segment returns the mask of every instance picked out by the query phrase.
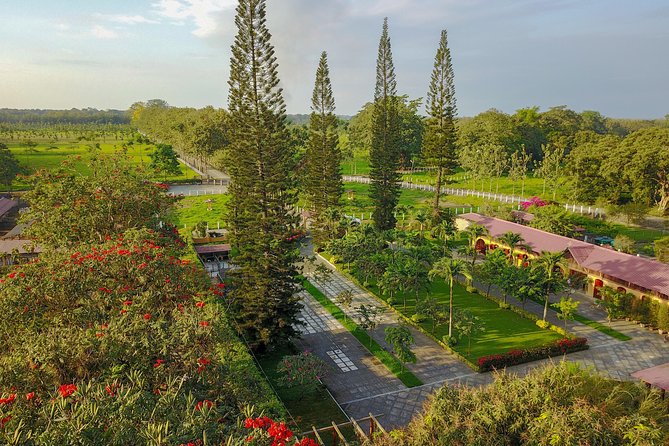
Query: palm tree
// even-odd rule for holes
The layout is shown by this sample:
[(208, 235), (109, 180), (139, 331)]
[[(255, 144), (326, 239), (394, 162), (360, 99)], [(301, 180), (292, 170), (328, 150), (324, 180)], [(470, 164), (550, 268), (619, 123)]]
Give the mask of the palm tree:
[(515, 264), (514, 259), (514, 250), (520, 245), (524, 244), (524, 238), (520, 234), (509, 231), (497, 238), (499, 242), (509, 247), (509, 253), (508, 258), (512, 264)]
[(462, 275), (471, 280), (471, 275), (467, 264), (461, 260), (453, 259), (445, 257), (437, 261), (429, 272), (428, 274), (430, 279), (437, 277), (447, 281), (449, 285), (449, 330), (448, 332), (449, 340), (452, 335), (453, 315), (453, 291), (455, 276)]
[(425, 226), (429, 223), (430, 219), (430, 215), (428, 211), (422, 209), (418, 211), (417, 211), (415, 215), (414, 216), (414, 220), (416, 224), (419, 228), (419, 233), (422, 238), (423, 234), (423, 231)]
[(556, 292), (560, 290), (564, 281), (564, 271), (568, 268), (563, 252), (552, 252), (542, 251), (540, 256), (536, 261), (536, 267), (540, 269), (544, 276), (543, 291), (545, 303), (543, 314), (543, 320), (546, 320), (549, 301), (549, 296), (552, 292)]
[(476, 243), (478, 239), (484, 235), (488, 234), (487, 228), (481, 225), (473, 223), (466, 228), (464, 232), (468, 240), (468, 246), (473, 249), (469, 250), (463, 250), (463, 252), (467, 252), (472, 258), (470, 271), (473, 277), (475, 270), (475, 264), (478, 256), (478, 252), (475, 248)]
[(396, 215), (400, 215), (402, 224), (401, 225), (402, 229), (404, 226), (404, 222), (406, 218), (406, 216), (410, 213), (411, 209), (411, 207), (407, 205), (399, 204), (395, 207), (395, 211)]
[(443, 248), (443, 256), (450, 256), (450, 251), (449, 242), (453, 234), (453, 230), (451, 225), (447, 221), (443, 221), (433, 227), (431, 232), (433, 237), (441, 241)]

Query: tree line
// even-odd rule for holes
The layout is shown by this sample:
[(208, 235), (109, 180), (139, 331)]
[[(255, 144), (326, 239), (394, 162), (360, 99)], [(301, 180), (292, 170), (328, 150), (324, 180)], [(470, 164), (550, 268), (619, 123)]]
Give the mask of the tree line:
[(52, 125), (61, 124), (130, 124), (130, 118), (126, 110), (100, 110), (93, 108), (62, 110), (40, 109), (16, 109), (0, 108), (0, 123)]

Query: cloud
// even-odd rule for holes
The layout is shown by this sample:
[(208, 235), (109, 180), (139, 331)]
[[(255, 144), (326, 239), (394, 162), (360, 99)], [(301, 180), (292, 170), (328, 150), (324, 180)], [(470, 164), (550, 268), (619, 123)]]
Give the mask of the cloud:
[(64, 23), (58, 23), (57, 25), (56, 23), (56, 28), (58, 31), (62, 31), (62, 32), (70, 30), (70, 26)]
[(115, 39), (119, 37), (118, 33), (104, 26), (100, 25), (96, 25), (91, 28), (91, 35), (99, 39)]
[(221, 12), (232, 10), (237, 5), (237, 0), (160, 0), (152, 5), (156, 13), (177, 23), (192, 22), (195, 26), (193, 34), (199, 37), (209, 37), (218, 31), (219, 19)]
[(155, 24), (160, 23), (155, 20), (149, 19), (141, 15), (135, 15), (113, 14), (110, 15), (106, 14), (95, 14), (95, 17), (106, 20), (112, 22), (126, 25), (149, 24)]

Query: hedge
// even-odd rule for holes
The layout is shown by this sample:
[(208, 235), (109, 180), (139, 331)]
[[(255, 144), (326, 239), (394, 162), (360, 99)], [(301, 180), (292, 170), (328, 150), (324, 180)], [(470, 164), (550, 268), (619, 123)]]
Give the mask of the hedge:
[(574, 339), (562, 339), (550, 344), (542, 346), (526, 349), (514, 349), (502, 354), (489, 355), (479, 358), (477, 364), (481, 372), (493, 370), (551, 357), (558, 356), (588, 349), (587, 338), (576, 338)]

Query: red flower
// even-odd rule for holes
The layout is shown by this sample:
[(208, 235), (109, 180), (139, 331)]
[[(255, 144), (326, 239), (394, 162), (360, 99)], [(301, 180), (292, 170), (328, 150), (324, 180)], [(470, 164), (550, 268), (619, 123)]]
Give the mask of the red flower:
[(316, 442), (310, 438), (305, 438), (298, 442), (296, 442), (294, 446), (319, 446), (317, 442)]
[(165, 360), (161, 359), (156, 359), (156, 360), (153, 366), (154, 368), (158, 368), (159, 367), (166, 362)]
[(199, 322), (199, 324), (201, 327), (207, 327), (211, 324), (207, 321), (203, 321)]
[(127, 310), (125, 309), (121, 309), (120, 312), (120, 314), (126, 314), (127, 312)]
[(97, 332), (96, 335), (96, 337), (100, 338), (105, 336), (105, 334), (100, 332)]
[(151, 319), (151, 314), (149, 313), (145, 313), (147, 314), (144, 314), (143, 318), (148, 321), (149, 320)]
[(214, 404), (210, 401), (208, 400), (205, 400), (198, 402), (195, 408), (197, 411), (201, 411), (202, 409), (205, 405), (209, 408), (212, 408)]
[(16, 394), (10, 394), (9, 397), (5, 398), (0, 398), (0, 406), (10, 404), (14, 402), (16, 397)]
[(6, 423), (7, 423), (13, 418), (11, 417), (13, 416), (9, 415), (1, 419), (0, 420), (0, 429), (4, 429)]
[(31, 392), (27, 394), (26, 395), (26, 400), (28, 401), (32, 400), (35, 396), (35, 392)]
[(11, 280), (12, 279), (16, 277), (16, 272), (12, 272), (11, 273), (10, 272), (8, 276)]
[(132, 305), (132, 301), (131, 300), (127, 300), (123, 302), (123, 305), (128, 306)]
[(201, 301), (196, 303), (196, 307), (201, 308), (203, 308), (206, 304), (207, 303)]
[(60, 386), (58, 390), (63, 398), (67, 398), (73, 394), (77, 391), (77, 386), (74, 384), (64, 384)]

